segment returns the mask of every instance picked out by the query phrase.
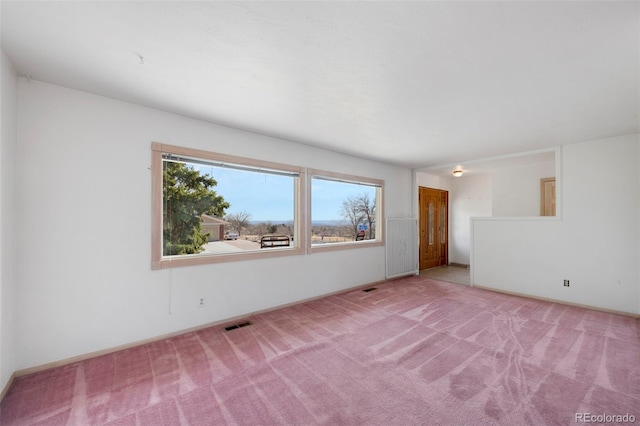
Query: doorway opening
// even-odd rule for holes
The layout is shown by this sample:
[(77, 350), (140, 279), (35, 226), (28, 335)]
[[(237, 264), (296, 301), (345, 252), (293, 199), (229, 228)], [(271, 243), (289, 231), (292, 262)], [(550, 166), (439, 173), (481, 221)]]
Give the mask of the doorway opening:
[(551, 177), (549, 178), (541, 178), (541, 188), (540, 192), (541, 196), (540, 207), (540, 216), (556, 216), (556, 177)]

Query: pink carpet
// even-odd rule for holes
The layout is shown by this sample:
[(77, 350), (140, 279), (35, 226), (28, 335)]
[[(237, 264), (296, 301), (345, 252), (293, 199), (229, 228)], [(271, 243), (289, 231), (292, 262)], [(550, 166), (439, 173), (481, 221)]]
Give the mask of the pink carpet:
[(615, 420), (624, 415), (640, 424), (640, 327), (638, 319), (490, 292), (415, 276), (378, 285), (374, 292), (354, 291), (248, 318), (253, 325), (225, 332), (224, 327), (210, 328), (16, 379), (0, 406), (1, 425), (221, 425), (416, 425), (445, 424), (564, 425), (577, 424), (576, 415), (593, 420)]

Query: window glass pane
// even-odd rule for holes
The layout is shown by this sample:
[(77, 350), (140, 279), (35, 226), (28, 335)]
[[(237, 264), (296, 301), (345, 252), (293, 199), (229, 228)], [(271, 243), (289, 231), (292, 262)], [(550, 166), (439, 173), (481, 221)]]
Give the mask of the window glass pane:
[(311, 182), (311, 245), (317, 245), (372, 240), (377, 240), (376, 223), (378, 200), (380, 191), (377, 186), (365, 183), (358, 183), (333, 180), (322, 177), (312, 177)]
[(446, 207), (444, 203), (444, 202), (441, 203), (440, 212), (440, 243), (443, 244), (446, 242)]
[(433, 245), (434, 243), (434, 205), (431, 201), (429, 204), (428, 215), (428, 225), (429, 241), (429, 245)]
[(223, 254), (270, 249), (286, 248), (294, 245), (295, 187), (298, 177), (287, 173), (277, 174), (248, 167), (209, 165), (204, 161), (176, 161), (163, 159), (163, 256)]

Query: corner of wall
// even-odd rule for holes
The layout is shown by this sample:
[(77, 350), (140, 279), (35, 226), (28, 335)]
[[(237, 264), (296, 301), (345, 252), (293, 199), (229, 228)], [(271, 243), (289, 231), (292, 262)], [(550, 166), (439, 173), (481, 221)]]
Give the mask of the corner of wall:
[(11, 62), (4, 52), (0, 51), (1, 98), (0, 103), (0, 238), (0, 389), (7, 389), (12, 379), (16, 368), (14, 323), (13, 319), (15, 275), (14, 268), (14, 223), (15, 215), (13, 211), (15, 193), (14, 186), (14, 179), (17, 137), (17, 104), (18, 76)]
[[(638, 216), (639, 225), (638, 229), (637, 242), (637, 251), (638, 251), (637, 255), (638, 275), (637, 291), (638, 295), (637, 299), (637, 308), (636, 313), (640, 316), (640, 213)], [(637, 134), (638, 154), (638, 163), (640, 166), (640, 133)], [(640, 171), (638, 174), (638, 197), (640, 201)]]

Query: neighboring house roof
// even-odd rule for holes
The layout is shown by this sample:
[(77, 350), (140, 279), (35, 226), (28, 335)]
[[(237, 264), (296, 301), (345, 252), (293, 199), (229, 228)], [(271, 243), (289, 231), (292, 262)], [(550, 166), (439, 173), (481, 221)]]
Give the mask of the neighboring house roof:
[(229, 223), (219, 218), (204, 214), (201, 215), (201, 220), (205, 223), (213, 224), (228, 225)]

